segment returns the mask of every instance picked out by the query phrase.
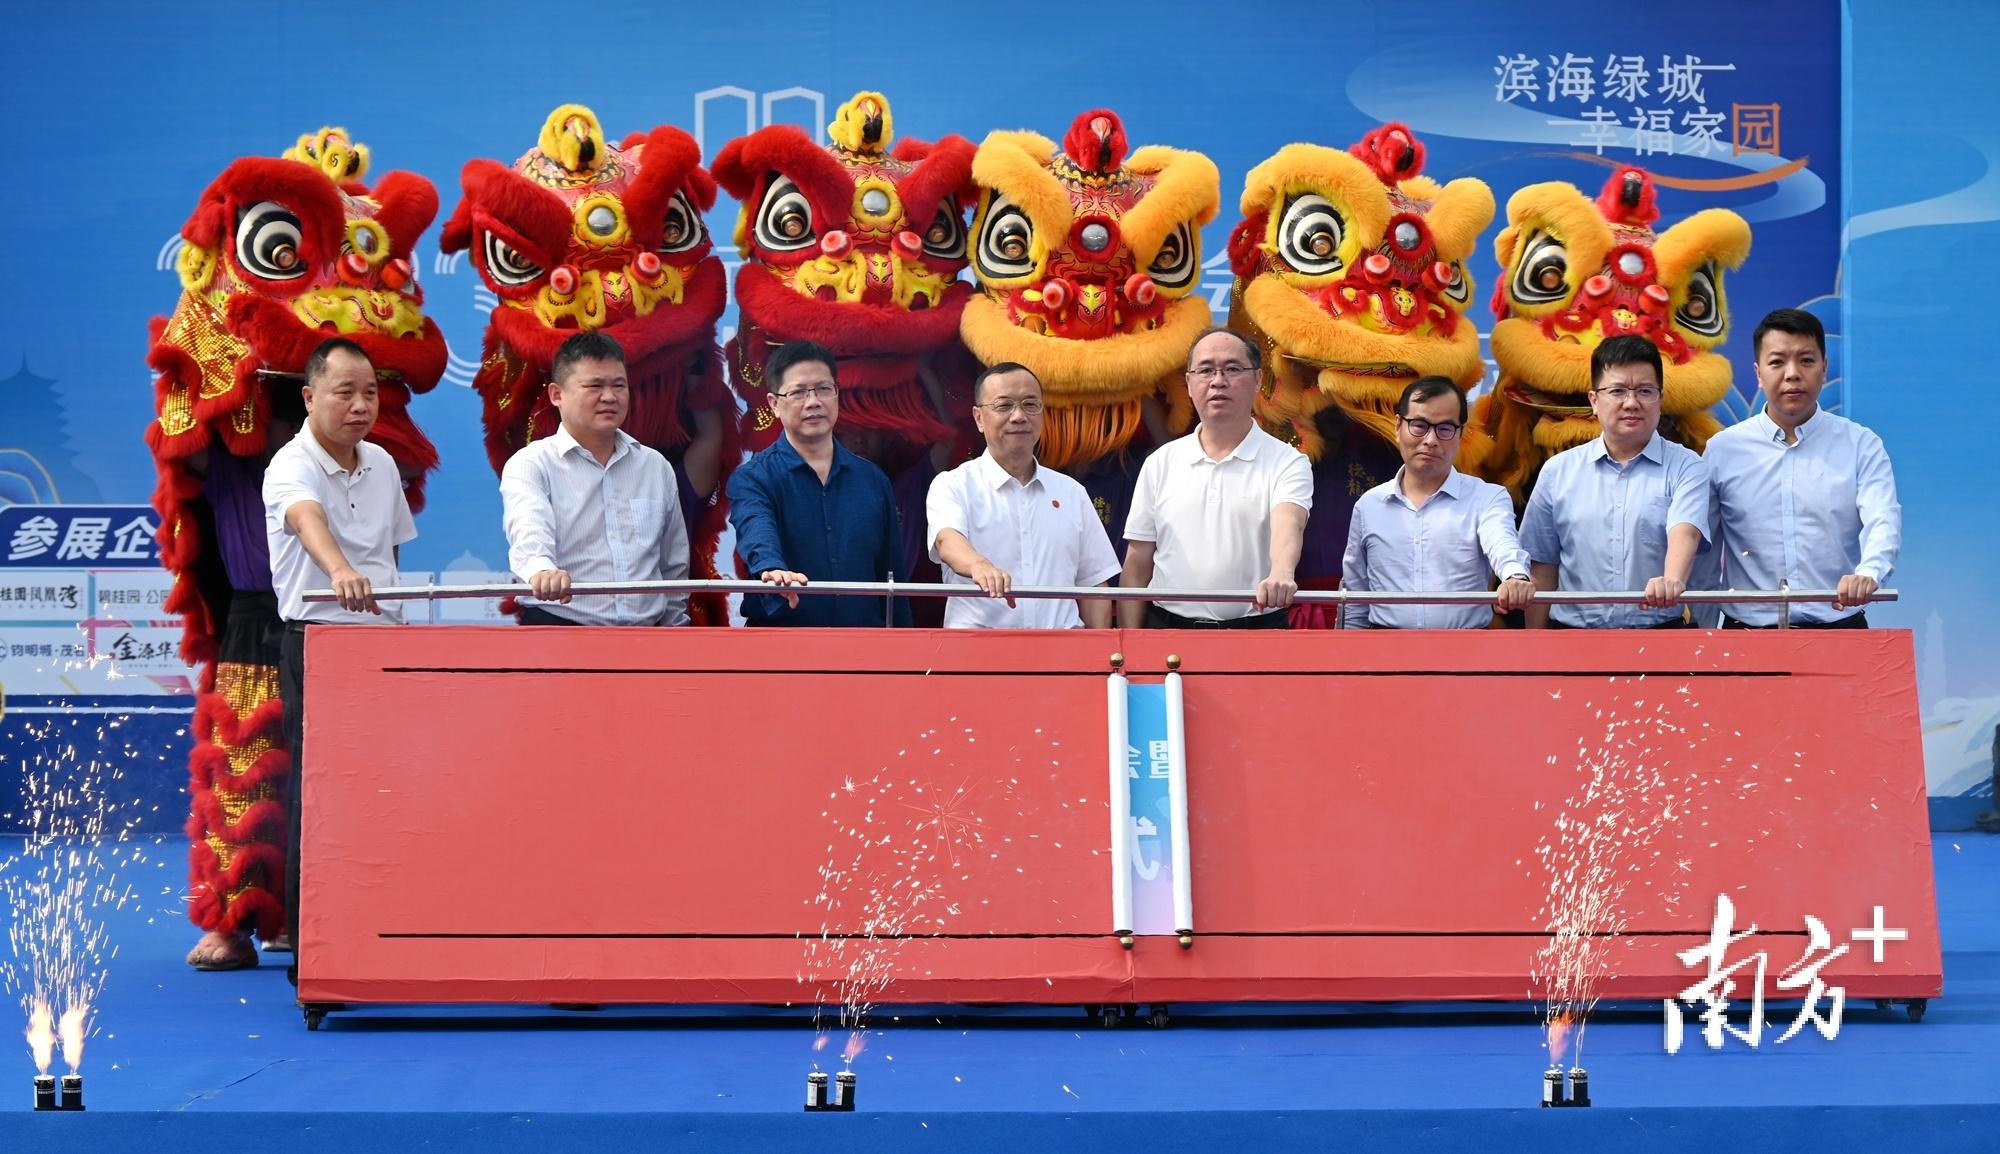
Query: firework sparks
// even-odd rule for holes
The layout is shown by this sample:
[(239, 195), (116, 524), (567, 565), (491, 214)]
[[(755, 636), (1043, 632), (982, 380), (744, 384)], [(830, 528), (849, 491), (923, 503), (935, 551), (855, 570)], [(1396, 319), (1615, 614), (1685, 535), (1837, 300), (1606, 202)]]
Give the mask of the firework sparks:
[(25, 1033), (38, 1073), (47, 1074), (50, 1068), (57, 1039), (53, 1027), (54, 1015), (45, 1001), (36, 999), (29, 1012), (29, 1025)]
[[(871, 774), (842, 773), (830, 793), (826, 815), (834, 829), (827, 862), (819, 870), (821, 886), (811, 901), (823, 917), (819, 935), (807, 938), (800, 982), (810, 987), (815, 1004), (813, 1053), (826, 1053), (834, 1029), (848, 1032), (838, 1061), (850, 1067), (866, 1049), (868, 1019), (873, 1006), (901, 971), (900, 955), (911, 940), (945, 936), (960, 915), (963, 893), (978, 872), (988, 871), (1014, 843), (980, 811), (1011, 805), (1019, 766), (1047, 753), (1006, 753), (978, 746), (972, 727), (920, 731), (894, 759)], [(941, 769), (961, 767), (956, 785), (938, 785)]]
[[(143, 866), (164, 866), (148, 860), (134, 833), (147, 815), (123, 793), (124, 771), (119, 756), (81, 757), (78, 748), (91, 740), (76, 730), (81, 714), (60, 714), (42, 724), (23, 726), (23, 746), (34, 752), (20, 758), (22, 809), (2, 816), (28, 833), (20, 852), (0, 864), (0, 888), (10, 915), (8, 956), (0, 958), (0, 989), (17, 996), (28, 1023), (25, 1036), (39, 1072), (47, 1073), (58, 1047), (72, 1075), (80, 1071), (85, 1041), (94, 1029), (93, 1007), (116, 953), (99, 912), (144, 904), (135, 887), (123, 879)], [(123, 717), (106, 717), (95, 734), (95, 748), (108, 753), (118, 747)], [(168, 756), (154, 749), (136, 749), (126, 740), (122, 760)]]
[[(1610, 968), (1610, 957), (1642, 902), (1659, 902), (1637, 911), (1643, 915), (1670, 914), (1677, 909), (1696, 867), (1693, 855), (1668, 856), (1661, 839), (1680, 843), (1686, 835), (1702, 837), (1711, 803), (1727, 800), (1724, 774), (1734, 759), (1715, 755), (1720, 733), (1689, 717), (1685, 723), (1655, 693), (1651, 705), (1642, 694), (1626, 700), (1615, 677), (1610, 700), (1583, 702), (1583, 708), (1604, 727), (1594, 750), (1587, 736), (1579, 738), (1575, 754), (1579, 783), (1554, 814), (1553, 831), (1536, 849), (1536, 865), (1548, 880), (1544, 903), (1538, 913), (1548, 937), (1530, 965), (1536, 995), (1543, 1005), (1543, 1040), (1552, 1066), (1568, 1058), (1579, 1066), (1587, 1022)], [(1736, 798), (1748, 798), (1757, 783), (1747, 779), (1733, 782)], [(1683, 694), (1669, 697), (1674, 710), (1699, 706)], [(1629, 687), (1643, 690), (1641, 677)]]
[(59, 1020), (58, 1031), (64, 1062), (72, 1073), (79, 1072), (82, 1061), (84, 1041), (89, 1017), (89, 1003), (85, 1000), (72, 1005), (63, 1012)]

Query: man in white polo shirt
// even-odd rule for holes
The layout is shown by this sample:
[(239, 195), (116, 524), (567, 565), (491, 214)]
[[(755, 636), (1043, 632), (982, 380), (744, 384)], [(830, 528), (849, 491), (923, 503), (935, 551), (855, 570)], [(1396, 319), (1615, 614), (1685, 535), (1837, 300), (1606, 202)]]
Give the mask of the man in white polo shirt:
[(1101, 600), (1033, 599), (1019, 603), (1007, 596), (1016, 583), (1028, 586), (1098, 586), (1119, 574), (1119, 562), (1087, 491), (1073, 478), (1040, 466), (1034, 456), (1044, 417), (1041, 383), (1027, 367), (1007, 361), (985, 370), (974, 384), (974, 420), (986, 442), (987, 453), (933, 479), (926, 501), (930, 557), (943, 565), (946, 583), (979, 585), (989, 598), (956, 597), (946, 602), (945, 628), (1109, 628), (1112, 616), (1110, 602)]
[(572, 582), (619, 582), (686, 579), (690, 570), (689, 544), (672, 466), (662, 454), (621, 431), (631, 403), (624, 353), (615, 340), (602, 332), (579, 332), (564, 340), (553, 361), (549, 395), (562, 420), (554, 435), (526, 444), (505, 463), (500, 486), (511, 569), (533, 588), (533, 600), (523, 600), (518, 618), (523, 625), (683, 625), (688, 622), (687, 597), (658, 594), (596, 595), (572, 602)]
[(1252, 406), (1262, 355), (1253, 344), (1226, 328), (1216, 328), (1197, 339), (1190, 352), (1185, 381), (1200, 424), (1192, 433), (1160, 447), (1142, 466), (1124, 528), (1128, 546), (1120, 585), (1128, 587), (1196, 589), (1255, 589), (1255, 604), (1121, 601), (1117, 615), (1123, 627), (1184, 628), (1286, 628), (1287, 608), (1297, 591), (1296, 570), (1313, 493), (1310, 467), (1303, 454), (1256, 427)]
[[(292, 755), (287, 881), (289, 934), (298, 947), (298, 882), (303, 718), (304, 632), (308, 624), (401, 623), (400, 606), (373, 600), (373, 588), (394, 584), (397, 548), (417, 535), (396, 465), (387, 451), (365, 440), (379, 412), (375, 371), (362, 347), (339, 337), (322, 343), (306, 361), (304, 395), (307, 422), (297, 435), (272, 456), (262, 489), (273, 586), (286, 627), (281, 647), (280, 686), (286, 736)], [(337, 594), (337, 603), (305, 603), (304, 592), (329, 587)]]

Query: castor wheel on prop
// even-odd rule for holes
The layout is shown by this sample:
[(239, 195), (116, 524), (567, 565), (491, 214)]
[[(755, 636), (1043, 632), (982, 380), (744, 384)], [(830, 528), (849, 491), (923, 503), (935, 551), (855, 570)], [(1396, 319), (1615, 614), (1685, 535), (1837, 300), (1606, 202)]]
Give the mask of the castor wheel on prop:
[(1927, 1010), (1927, 999), (1922, 998), (1910, 999), (1906, 1004), (1906, 1010), (1909, 1021), (1914, 1023), (1922, 1021)]
[(1151, 1008), (1148, 1020), (1150, 1025), (1155, 1028), (1166, 1028), (1169, 1024), (1169, 1007), (1165, 1004), (1154, 1004)]
[(313, 1003), (301, 1005), (307, 1031), (317, 1031), (329, 1013), (345, 1009), (344, 1003)]
[(1099, 1017), (1102, 1026), (1107, 1029), (1116, 1028), (1120, 1025), (1123, 1019), (1123, 1014), (1118, 1006), (1111, 1004), (1101, 1006)]

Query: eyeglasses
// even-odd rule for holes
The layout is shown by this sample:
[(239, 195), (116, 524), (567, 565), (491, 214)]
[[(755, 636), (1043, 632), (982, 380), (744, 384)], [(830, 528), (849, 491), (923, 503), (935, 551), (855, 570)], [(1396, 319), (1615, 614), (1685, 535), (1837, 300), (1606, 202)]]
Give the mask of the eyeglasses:
[(1256, 374), (1258, 370), (1252, 366), (1236, 364), (1230, 364), (1221, 366), (1207, 366), (1187, 370), (1186, 375), (1189, 379), (1198, 383), (1212, 383), (1226, 378), (1232, 381), (1238, 381)]
[(1604, 389), (1592, 389), (1594, 393), (1616, 404), (1621, 404), (1629, 398), (1635, 398), (1642, 403), (1653, 403), (1661, 397), (1661, 389), (1655, 386), (1641, 386), (1636, 388), (1615, 387)]
[(1455, 439), (1463, 428), (1460, 424), (1448, 422), (1442, 423), (1432, 423), (1422, 419), (1398, 418), (1419, 442), (1433, 432), (1441, 442)]
[(794, 389), (788, 392), (779, 392), (772, 395), (788, 400), (803, 402), (808, 399), (815, 398), (828, 401), (837, 395), (838, 389), (836, 385), (829, 383)]
[(1028, 417), (1033, 417), (1042, 413), (1044, 408), (1043, 401), (1031, 398), (1019, 400), (994, 402), (975, 406), (1001, 416), (1008, 416), (1017, 411)]

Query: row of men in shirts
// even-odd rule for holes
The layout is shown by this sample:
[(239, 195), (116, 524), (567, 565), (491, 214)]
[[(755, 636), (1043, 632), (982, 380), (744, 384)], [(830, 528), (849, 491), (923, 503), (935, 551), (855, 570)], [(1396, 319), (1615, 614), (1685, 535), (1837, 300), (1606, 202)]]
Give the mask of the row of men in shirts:
[[(1384, 628), (1479, 628), (1492, 622), (1492, 609), (1523, 610), (1529, 627), (1671, 628), (1688, 624), (1679, 599), (1701, 573), (1731, 589), (1836, 588), (1835, 602), (1791, 607), (1794, 626), (1865, 627), (1864, 604), (1892, 572), (1900, 542), (1900, 511), (1888, 457), (1876, 434), (1817, 405), (1826, 374), (1823, 328), (1812, 315), (1787, 308), (1766, 316), (1753, 337), (1764, 410), (1713, 438), (1704, 457), (1660, 437), (1661, 354), (1643, 337), (1611, 338), (1592, 352), (1590, 403), (1603, 434), (1547, 463), (1517, 529), (1508, 492), (1453, 468), (1468, 410), (1464, 392), (1446, 378), (1421, 378), (1402, 392), (1395, 431), (1404, 466), (1354, 505), (1341, 585), (1363, 591), (1492, 591), (1491, 605), (1345, 605), (1345, 625)], [(950, 599), (947, 627), (1110, 627), (1113, 601), (1011, 598), (1015, 586), (1255, 589), (1254, 602), (1116, 601), (1117, 624), (1127, 627), (1285, 628), (1314, 489), (1307, 458), (1258, 427), (1251, 405), (1261, 372), (1259, 349), (1228, 329), (1213, 329), (1193, 345), (1184, 377), (1199, 425), (1145, 460), (1130, 501), (1122, 565), (1085, 488), (1034, 459), (1045, 407), (1039, 381), (1022, 365), (995, 365), (976, 383), (973, 415), (987, 452), (933, 480), (927, 500), (928, 547), (949, 581), (975, 585), (988, 596)], [(572, 336), (557, 354), (550, 391), (562, 428), (511, 458), (501, 481), (510, 569), (533, 588), (520, 617), (525, 624), (673, 625), (687, 621), (684, 596), (571, 596), (574, 583), (686, 578), (689, 546), (672, 466), (620, 429), (630, 401), (621, 349), (601, 333)], [(748, 624), (802, 626), (907, 624), (908, 606), (874, 598), (798, 596), (813, 581), (878, 581), (902, 568), (902, 533), (888, 477), (836, 440), (840, 393), (834, 357), (803, 340), (777, 349), (766, 366), (780, 439), (737, 469), (728, 487), (738, 555), (773, 592), (743, 599)], [(393, 580), (395, 547), (416, 535), (390, 459), (364, 439), (374, 418), (373, 372), (360, 348), (334, 339), (313, 356), (305, 388), (308, 426), (273, 459), (264, 484), (270, 552), (282, 614), (290, 622), (396, 619), (394, 603), (375, 603), (370, 591)], [(1535, 595), (1551, 588), (1644, 592), (1640, 605), (1544, 605)], [(1772, 626), (1779, 610), (1750, 604), (1726, 607), (1724, 626)], [(338, 604), (304, 604), (310, 587), (333, 588)]]

